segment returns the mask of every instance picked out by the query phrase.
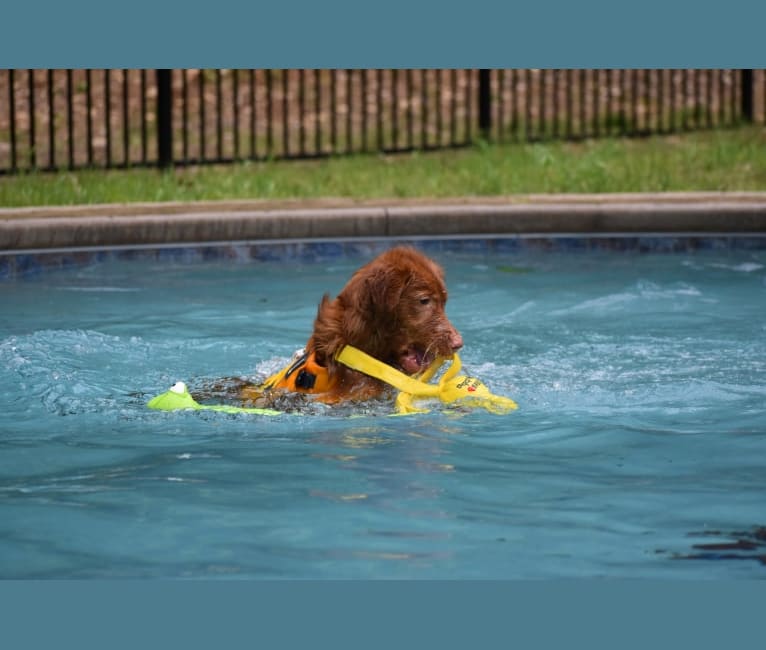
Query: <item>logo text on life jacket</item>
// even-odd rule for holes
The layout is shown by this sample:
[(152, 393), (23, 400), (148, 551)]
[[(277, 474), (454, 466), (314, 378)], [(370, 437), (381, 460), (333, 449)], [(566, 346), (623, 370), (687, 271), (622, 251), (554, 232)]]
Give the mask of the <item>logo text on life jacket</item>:
[(457, 386), (458, 389), (462, 389), (465, 387), (468, 392), (474, 392), (481, 385), (481, 381), (476, 378), (469, 377), (465, 377)]

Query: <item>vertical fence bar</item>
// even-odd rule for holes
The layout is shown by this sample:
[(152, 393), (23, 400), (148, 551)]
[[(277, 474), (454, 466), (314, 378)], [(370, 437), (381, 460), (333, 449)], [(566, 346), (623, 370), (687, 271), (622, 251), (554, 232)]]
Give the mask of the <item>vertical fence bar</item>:
[(406, 85), (407, 107), (407, 148), (411, 150), (414, 146), (414, 133), (413, 98), (413, 69), (406, 69)]
[(594, 137), (598, 137), (600, 133), (601, 93), (600, 79), (601, 75), (600, 70), (592, 70), (592, 100), (593, 110), (591, 123), (591, 132)]
[(15, 71), (9, 68), (8, 75), (9, 125), (10, 131), (10, 171), (17, 172), (17, 147), (15, 107)]
[(299, 76), (298, 82), (299, 86), (298, 93), (298, 105), (299, 127), (299, 155), (304, 158), (306, 154), (306, 140), (305, 119), (306, 115), (305, 104), (306, 97), (305, 88), (305, 69), (301, 68), (298, 72)]
[(574, 94), (572, 90), (574, 83), (572, 80), (572, 75), (574, 74), (574, 70), (565, 70), (564, 73), (566, 75), (567, 85), (567, 118), (566, 135), (567, 139), (571, 139), (574, 133)]
[(73, 73), (72, 69), (67, 69), (67, 136), (68, 158), (68, 169), (74, 169), (74, 134), (73, 101)]
[(267, 111), (267, 151), (266, 155), (270, 158), (273, 154), (273, 82), (273, 73), (271, 69), (266, 70)]
[(648, 70), (645, 74), (646, 88), (644, 92), (646, 93), (646, 112), (644, 116), (644, 123), (647, 134), (653, 134), (658, 132), (657, 123), (657, 80), (660, 73), (656, 70)]
[(703, 115), (703, 107), (702, 103), (704, 95), (703, 92), (703, 84), (702, 80), (703, 74), (702, 70), (697, 69), (693, 71), (694, 79), (694, 127), (696, 131), (702, 128), (704, 124)]
[(443, 82), (444, 70), (438, 70), (435, 72), (436, 78), (436, 118), (437, 146), (439, 147), (443, 146), (444, 125), (443, 106)]
[(502, 142), (505, 131), (506, 116), (507, 112), (505, 102), (505, 69), (501, 69), (496, 72), (494, 77), (496, 81), (496, 90), (495, 95), (497, 99), (493, 122), (495, 131), (494, 136), (495, 141)]
[(331, 87), (330, 91), (331, 95), (330, 100), (331, 105), (330, 109), (331, 131), (331, 141), (330, 145), (332, 154), (337, 153), (337, 147), (338, 143), (337, 134), (337, 78), (338, 70), (331, 70), (331, 76), (330, 83)]
[(489, 69), (480, 69), (478, 72), (478, 102), (479, 124), (479, 134), (482, 139), (489, 141), (491, 137), (492, 119), (491, 111), (492, 107), (491, 100), (491, 81)]
[(450, 108), (450, 144), (454, 146), (457, 140), (457, 70), (453, 69), (451, 72), (451, 85)]
[(215, 86), (216, 108), (216, 157), (219, 162), (223, 160), (223, 109), (222, 86), (222, 73), (220, 69), (215, 69)]
[(122, 121), (123, 135), (123, 164), (126, 168), (130, 165), (129, 150), (129, 87), (128, 70), (123, 68), (122, 75), (123, 86), (122, 91), (122, 109), (123, 117)]
[(723, 70), (718, 70), (718, 109), (718, 114), (716, 120), (716, 124), (720, 125), (726, 123), (726, 111), (723, 100), (724, 96)]
[(251, 69), (249, 71), (249, 92), (250, 114), (250, 159), (257, 159), (256, 128), (257, 128), (256, 111), (257, 102), (256, 99), (256, 93), (255, 70)]
[(627, 71), (622, 69), (617, 69), (617, 85), (618, 93), (617, 97), (618, 107), (618, 112), (617, 135), (622, 136), (628, 134), (628, 120), (626, 103), (628, 78)]
[(322, 143), (321, 112), (321, 73), (319, 69), (314, 69), (314, 84), (315, 114), (314, 118), (315, 130), (315, 151), (318, 156), (322, 153)]
[[(582, 90), (584, 101), (589, 107), (589, 111), (583, 113), (581, 132), (584, 137), (593, 137), (595, 134), (595, 124), (597, 116), (597, 70), (593, 69), (588, 72), (583, 71), (583, 88)], [(585, 80), (586, 78), (590, 80), (588, 84)]]
[(538, 69), (538, 109), (537, 132), (538, 138), (542, 140), (547, 136), (546, 111), (547, 113), (546, 82), (546, 71), (542, 69)]
[(665, 111), (664, 100), (665, 71), (661, 69), (656, 72), (657, 85), (656, 100), (656, 131), (659, 133), (664, 133), (664, 125), (665, 121), (664, 116)]
[(672, 120), (672, 70), (660, 70), (660, 89), (662, 100), (662, 105), (661, 122), (660, 126), (662, 135), (670, 132)]
[(29, 126), (29, 166), (34, 169), (36, 166), (36, 147), (35, 126), (36, 122), (35, 117), (35, 100), (34, 77), (34, 70), (28, 70), (28, 106)]
[(282, 80), (282, 123), (283, 149), (282, 153), (283, 157), (289, 157), (289, 105), (288, 100), (289, 92), (289, 71), (285, 69), (281, 70)]
[(673, 133), (676, 129), (677, 112), (676, 111), (676, 87), (677, 71), (673, 69), (670, 69), (667, 74), (667, 95), (666, 104), (668, 109), (665, 133)]
[(531, 100), (532, 95), (531, 80), (531, 71), (525, 68), (524, 73), (524, 139), (528, 142), (531, 138), (531, 123), (532, 119)]
[(671, 69), (668, 73), (667, 86), (668, 90), (666, 103), (668, 108), (667, 123), (666, 133), (673, 133), (676, 129), (677, 114), (676, 109), (676, 100), (677, 70)]
[(157, 93), (157, 104), (156, 108), (158, 161), (159, 168), (168, 168), (173, 164), (172, 103), (172, 71), (168, 69), (157, 69), (156, 73)]
[(362, 124), (361, 128), (362, 144), (361, 142), (362, 151), (367, 151), (368, 147), (367, 135), (368, 125), (368, 109), (367, 102), (368, 80), (368, 69), (361, 69), (361, 94), (362, 116)]
[(182, 69), (182, 93), (183, 97), (182, 118), (182, 155), (184, 163), (187, 163), (189, 159), (189, 152), (188, 148), (189, 140), (189, 135), (188, 131), (189, 123), (189, 99), (188, 76), (188, 69)]
[(353, 123), (351, 118), (354, 111), (353, 104), (353, 97), (354, 89), (352, 83), (351, 70), (346, 70), (346, 153), (351, 153), (354, 148), (354, 130)]
[(53, 170), (56, 166), (55, 159), (55, 111), (53, 85), (53, 70), (47, 69), (47, 88), (48, 110), (48, 115), (49, 121), (48, 126), (49, 154), (48, 167)]
[(611, 136), (614, 135), (614, 125), (615, 121), (613, 117), (614, 111), (614, 95), (613, 90), (616, 76), (616, 72), (613, 68), (606, 71), (607, 94), (606, 101), (606, 107), (604, 127), (604, 131), (607, 136)]
[(104, 73), (104, 119), (106, 146), (105, 149), (105, 163), (107, 168), (111, 167), (111, 93), (110, 70), (105, 68)]
[(688, 113), (687, 109), (688, 101), (688, 70), (679, 70), (680, 82), (680, 89), (681, 107), (679, 119), (679, 131), (686, 131), (688, 128)]
[(638, 94), (636, 113), (636, 131), (639, 133), (647, 133), (647, 127), (648, 112), (650, 105), (650, 99), (649, 94), (650, 82), (648, 78), (648, 72), (643, 69), (638, 71), (634, 71), (638, 78), (637, 82)]
[(701, 129), (704, 124), (702, 99), (704, 95), (703, 90), (703, 70), (694, 70), (695, 92), (695, 107), (694, 114), (695, 120), (694, 129)]
[(685, 130), (690, 131), (696, 127), (697, 123), (697, 99), (696, 76), (696, 70), (688, 70), (686, 87), (687, 93), (687, 100), (686, 115), (688, 119)]
[(383, 128), (383, 73), (382, 69), (376, 69), (376, 101), (377, 105), (376, 110), (376, 125), (377, 147), (378, 151), (383, 151), (384, 147)]
[[(572, 71), (564, 69), (553, 69), (550, 73), (552, 77), (552, 105), (551, 109), (552, 115), (552, 125), (551, 125), (553, 137), (557, 139), (560, 137), (562, 127), (560, 118), (562, 113), (560, 103), (560, 92), (562, 85), (567, 91), (571, 92), (571, 77), (568, 73)], [(565, 108), (565, 126), (566, 136), (571, 136), (571, 123), (572, 117), (571, 104)], [(565, 75), (566, 81), (562, 84), (561, 77)], [(569, 124), (567, 129), (566, 123)]]
[(92, 125), (92, 79), (91, 70), (87, 68), (86, 73), (86, 127), (87, 149), (87, 162), (88, 166), (91, 166), (93, 162), (93, 148)]
[(748, 123), (752, 123), (754, 118), (754, 94), (753, 73), (753, 69), (743, 69), (740, 74), (741, 76), (741, 95), (740, 108), (741, 118)]
[(693, 111), (694, 124), (693, 128), (696, 130), (702, 128), (702, 105), (701, 101), (702, 93), (702, 83), (700, 79), (703, 70), (695, 70), (697, 69), (691, 71), (692, 77), (692, 88), (694, 95), (694, 113)]
[(383, 71), (379, 68), (375, 70), (375, 135), (378, 152), (382, 152), (384, 148), (383, 137)]
[(198, 76), (198, 89), (199, 111), (199, 123), (198, 127), (199, 137), (199, 162), (203, 163), (206, 157), (206, 113), (205, 90), (205, 70), (200, 68)]
[(239, 87), (239, 69), (231, 69), (232, 79), (232, 89), (233, 111), (233, 131), (234, 135), (233, 152), (233, 158), (236, 160), (240, 160), (240, 140)]
[(427, 135), (426, 131), (427, 127), (427, 86), (426, 71), (422, 69), (419, 76), (421, 86), (420, 90), (421, 100), (420, 123), (420, 148), (423, 149), (427, 148)]
[(581, 139), (587, 136), (587, 84), (587, 75), (586, 70), (582, 69), (579, 72), (579, 95), (580, 109), (578, 134)]
[(678, 85), (678, 77), (680, 73), (677, 69), (670, 70), (669, 83), (669, 107), (668, 130), (669, 133), (675, 133), (678, 129), (678, 117), (679, 113), (677, 109)]
[(761, 70), (761, 122), (766, 124), (766, 70)]
[(634, 121), (636, 116), (635, 108), (635, 70), (629, 70), (627, 69), (623, 71), (622, 97), (623, 113), (623, 135), (632, 135), (635, 131)]
[(473, 70), (469, 69), (464, 70), (466, 88), (465, 89), (465, 117), (466, 131), (463, 144), (470, 144), (473, 138), (472, 119), (472, 113), (471, 109), (472, 105), (472, 84)]
[(517, 73), (515, 69), (511, 69), (509, 73), (510, 110), (509, 123), (509, 140), (519, 140), (518, 128), (519, 126), (518, 113), (518, 107), (517, 103), (518, 99), (517, 91)]
[(656, 69), (650, 69), (647, 73), (647, 112), (645, 120), (646, 129), (649, 134), (655, 134), (659, 132), (659, 109), (659, 98), (661, 78), (660, 72)]
[(617, 83), (618, 93), (617, 99), (619, 108), (618, 113), (618, 126), (617, 135), (622, 136), (629, 133), (628, 118), (628, 108), (626, 104), (628, 93), (628, 87), (629, 79), (627, 70), (617, 69), (618, 81)]
[(590, 131), (593, 136), (597, 138), (601, 131), (599, 124), (599, 120), (601, 116), (601, 98), (599, 94), (599, 90), (601, 74), (601, 70), (593, 70), (591, 73), (591, 80), (593, 85), (591, 87), (591, 101), (593, 105), (593, 111), (591, 115), (590, 127)]
[(391, 96), (390, 105), (390, 117), (391, 121), (390, 136), (390, 149), (395, 150), (397, 146), (398, 138), (398, 93), (397, 89), (398, 81), (398, 71), (395, 69), (389, 73), (389, 84)]
[(626, 128), (628, 136), (637, 134), (638, 106), (639, 91), (638, 82), (638, 71), (634, 69), (626, 71), (626, 84), (625, 99), (630, 107), (630, 111), (629, 116), (626, 112)]
[(612, 95), (611, 88), (613, 70), (609, 69), (601, 69), (603, 87), (600, 92), (601, 113), (600, 126), (600, 132), (603, 137), (608, 137), (612, 135), (611, 117), (612, 107)]
[(141, 157), (143, 165), (147, 163), (148, 155), (148, 144), (147, 109), (147, 91), (146, 70), (142, 68), (140, 77), (141, 85), (141, 100), (140, 104), (141, 108)]

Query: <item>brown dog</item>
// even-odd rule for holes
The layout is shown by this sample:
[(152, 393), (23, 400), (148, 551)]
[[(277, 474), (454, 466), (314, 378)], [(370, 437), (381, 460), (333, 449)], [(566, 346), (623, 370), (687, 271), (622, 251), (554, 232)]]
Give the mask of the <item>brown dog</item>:
[[(449, 357), (463, 345), (462, 337), (445, 316), (447, 295), (443, 270), (425, 255), (410, 247), (396, 247), (385, 252), (358, 270), (334, 300), (326, 294), (320, 303), (313, 330), (303, 354), (292, 365), (281, 381), (265, 388), (313, 394), (317, 400), (328, 403), (371, 399), (382, 394), (386, 387), (382, 381), (348, 368), (334, 358), (345, 345), (350, 344), (372, 356), (411, 375), (426, 369), (437, 356)], [(243, 398), (252, 401), (263, 396), (263, 387), (243, 389)]]

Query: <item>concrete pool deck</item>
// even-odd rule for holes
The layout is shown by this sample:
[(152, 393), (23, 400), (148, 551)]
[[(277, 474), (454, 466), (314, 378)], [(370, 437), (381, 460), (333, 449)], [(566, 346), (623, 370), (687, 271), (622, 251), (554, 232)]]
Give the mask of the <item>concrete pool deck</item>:
[(227, 201), (176, 203), (144, 203), (0, 209), (0, 253), (40, 250), (249, 241), (368, 238), (372, 239), (504, 235), (589, 235), (696, 234), (766, 235), (766, 192), (691, 193), (555, 195), (523, 195), (500, 197), (471, 197), (435, 200), (424, 199), (378, 200), (327, 199), (300, 201)]

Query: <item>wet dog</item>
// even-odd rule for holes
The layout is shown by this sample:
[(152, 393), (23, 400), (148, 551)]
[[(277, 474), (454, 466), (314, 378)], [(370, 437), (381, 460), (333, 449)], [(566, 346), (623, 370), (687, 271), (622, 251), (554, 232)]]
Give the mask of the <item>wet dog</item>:
[(241, 396), (245, 401), (262, 404), (265, 399), (272, 401), (281, 393), (290, 392), (309, 394), (319, 401), (331, 404), (374, 399), (386, 392), (386, 385), (380, 380), (351, 369), (336, 360), (337, 353), (346, 345), (354, 346), (375, 358), (410, 375), (416, 374), (428, 367), (437, 357), (449, 357), (463, 346), (462, 337), (445, 315), (447, 292), (442, 267), (414, 248), (401, 246), (390, 249), (356, 271), (334, 300), (326, 294), (320, 302), (312, 333), (302, 353), (298, 354), (280, 382), (270, 386), (249, 386), (242, 389)]

